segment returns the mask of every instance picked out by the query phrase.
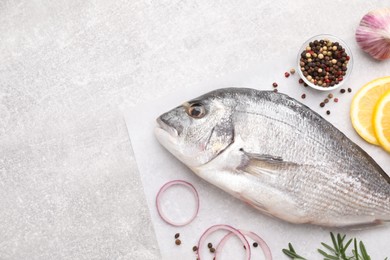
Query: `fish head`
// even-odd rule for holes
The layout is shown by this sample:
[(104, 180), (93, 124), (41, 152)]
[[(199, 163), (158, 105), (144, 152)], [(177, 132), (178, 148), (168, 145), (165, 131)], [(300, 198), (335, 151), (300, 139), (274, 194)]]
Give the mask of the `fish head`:
[(210, 161), (214, 158), (233, 142), (234, 136), (234, 131), (232, 123), (232, 104), (226, 103), (226, 101), (215, 95), (205, 95), (201, 97), (187, 102), (163, 114), (157, 118), (158, 125), (155, 129), (155, 135), (160, 143), (179, 160), (191, 168), (203, 165)]

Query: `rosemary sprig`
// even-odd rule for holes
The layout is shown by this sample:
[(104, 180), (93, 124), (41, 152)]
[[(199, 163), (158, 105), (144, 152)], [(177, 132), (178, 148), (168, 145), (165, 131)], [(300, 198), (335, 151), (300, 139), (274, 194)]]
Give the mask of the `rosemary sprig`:
[(321, 245), (327, 249), (333, 255), (331, 255), (320, 249), (316, 250), (326, 258), (337, 260), (342, 259), (350, 259), (352, 258), (347, 258), (346, 253), (346, 251), (353, 239), (348, 240), (348, 241), (344, 246), (344, 240), (346, 236), (346, 235), (341, 236), (340, 234), (337, 234), (337, 241), (333, 233), (331, 231), (330, 235), (332, 240), (333, 246), (333, 248), (325, 243), (322, 242)]
[(294, 260), (307, 260), (307, 259), (297, 254), (296, 254), (295, 250), (290, 242), (288, 245), (289, 249), (284, 249), (282, 250), (284, 254), (285, 254), (289, 257)]
[[(332, 246), (328, 244), (322, 242), (321, 244), (325, 250), (319, 249), (316, 250), (324, 257), (324, 260), (371, 260), (371, 258), (368, 254), (365, 247), (364, 243), (362, 241), (358, 242), (356, 238), (350, 238), (344, 245), (346, 235), (342, 235), (338, 234), (336, 236), (330, 231), (331, 242), (332, 240)], [(305, 258), (297, 254), (291, 243), (288, 244), (288, 249), (284, 249), (281, 251), (291, 259), (296, 260), (306, 260)], [(347, 248), (351, 245), (352, 241), (354, 242), (353, 247), (351, 251), (351, 255), (347, 255)], [(386, 256), (385, 260), (389, 259)]]

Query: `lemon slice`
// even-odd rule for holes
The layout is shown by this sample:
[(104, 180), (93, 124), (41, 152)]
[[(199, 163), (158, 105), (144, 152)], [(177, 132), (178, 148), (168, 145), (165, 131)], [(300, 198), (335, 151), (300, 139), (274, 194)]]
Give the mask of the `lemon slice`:
[(375, 107), (378, 101), (383, 95), (386, 91), (390, 90), (390, 76), (388, 77), (379, 78), (368, 83), (361, 88), (355, 95), (352, 101), (350, 115), (353, 127), (360, 136), (368, 142), (372, 144), (379, 145), (375, 132), (373, 124), (373, 118)]
[(374, 128), (377, 139), (382, 147), (387, 151), (390, 152), (390, 90), (389, 90), (382, 96), (378, 102), (375, 107), (374, 116)]

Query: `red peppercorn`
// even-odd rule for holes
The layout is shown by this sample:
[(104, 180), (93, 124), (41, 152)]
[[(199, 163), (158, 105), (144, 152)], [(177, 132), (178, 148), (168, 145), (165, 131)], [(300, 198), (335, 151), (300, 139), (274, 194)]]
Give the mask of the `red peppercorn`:
[(274, 88), (278, 87), (278, 85), (275, 81), (272, 85)]
[(284, 73), (286, 74), (284, 74), (287, 79), (290, 75), (290, 73), (286, 72)]
[(350, 56), (346, 56), (346, 60), (350, 60)]
[(338, 98), (334, 98), (334, 102), (338, 103), (337, 102), (339, 101)]
[(300, 83), (298, 84), (300, 84), (304, 83), (303, 79), (300, 78), (298, 82)]
[(340, 77), (336, 80), (341, 81), (343, 80), (343, 77)]
[(306, 94), (302, 94), (301, 97), (303, 99), (307, 98), (306, 97)]

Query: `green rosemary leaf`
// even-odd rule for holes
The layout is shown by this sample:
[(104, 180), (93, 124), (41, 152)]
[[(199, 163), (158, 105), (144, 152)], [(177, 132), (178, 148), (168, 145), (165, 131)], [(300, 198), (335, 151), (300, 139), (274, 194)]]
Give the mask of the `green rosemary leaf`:
[(339, 260), (339, 259), (338, 257), (327, 254), (327, 253), (320, 249), (317, 249), (317, 251), (325, 257), (333, 260)]
[(364, 260), (371, 260), (370, 256), (367, 254), (365, 247), (362, 241), (361, 240), (359, 244), (361, 253)]
[(294, 260), (306, 260), (306, 259), (298, 255), (294, 252), (292, 252), (286, 249), (283, 249), (282, 252), (289, 257)]
[(294, 253), (286, 249), (282, 249), (282, 252), (287, 255), (287, 256), (291, 258), (295, 258), (296, 256)]
[(325, 243), (321, 242), (321, 246), (322, 245), (330, 251), (337, 253), (336, 252), (331, 246), (330, 246)]
[(354, 240), (354, 248), (353, 253), (355, 257), (356, 260), (359, 260), (357, 246), (357, 241), (355, 237)]
[(308, 260), (303, 257), (297, 254), (291, 243), (288, 244), (289, 249), (282, 249), (282, 252), (286, 255), (294, 260)]
[(343, 240), (344, 240), (346, 236), (345, 234), (342, 238), (341, 236), (338, 232), (337, 237), (338, 245), (340, 249), (343, 247)]
[(338, 232), (337, 237), (339, 249), (339, 251), (337, 255), (341, 257), (341, 259), (345, 259), (346, 257), (345, 258), (345, 253), (344, 253), (345, 251), (343, 243), (346, 236), (345, 233), (342, 237)]
[(346, 244), (343, 249), (343, 253), (345, 253), (347, 249), (350, 245), (353, 240), (352, 237)]
[(334, 235), (331, 231), (330, 234), (334, 247), (334, 248), (336, 251), (337, 253), (339, 250), (339, 249)]
[(289, 246), (289, 250), (294, 253), (296, 253), (291, 243), (289, 243), (288, 246)]

